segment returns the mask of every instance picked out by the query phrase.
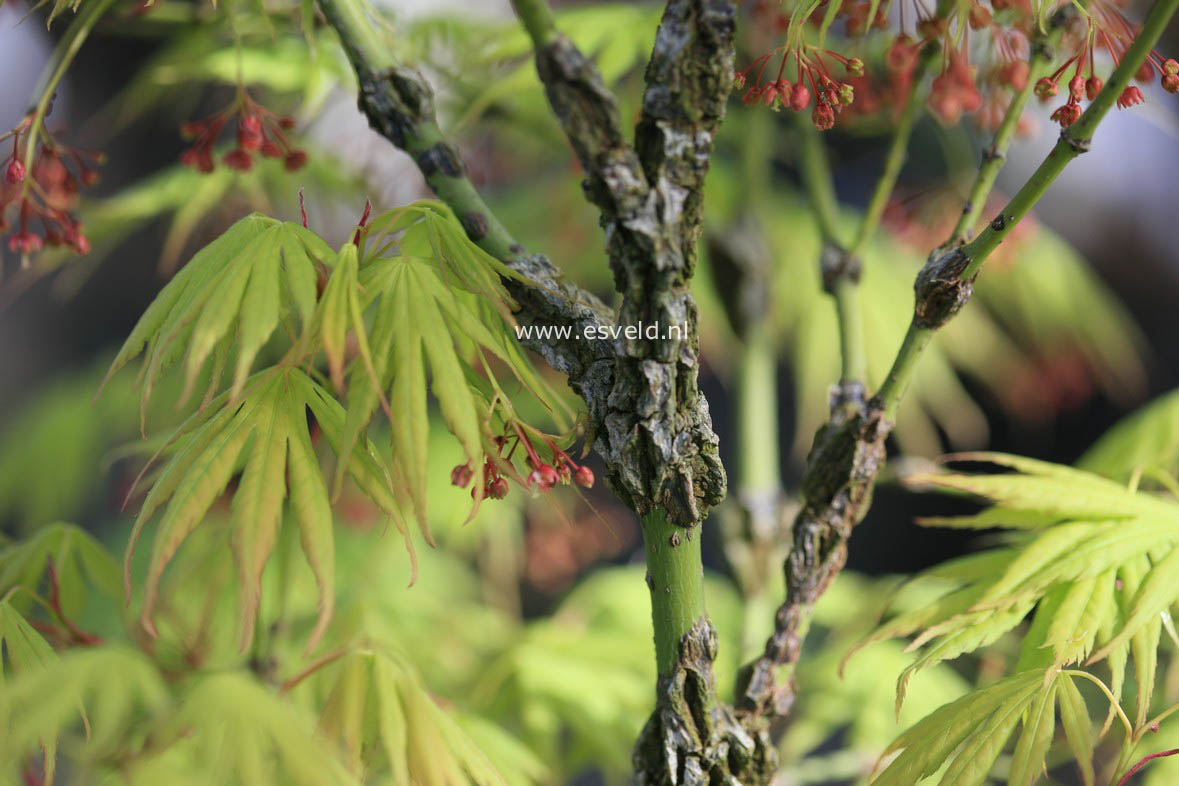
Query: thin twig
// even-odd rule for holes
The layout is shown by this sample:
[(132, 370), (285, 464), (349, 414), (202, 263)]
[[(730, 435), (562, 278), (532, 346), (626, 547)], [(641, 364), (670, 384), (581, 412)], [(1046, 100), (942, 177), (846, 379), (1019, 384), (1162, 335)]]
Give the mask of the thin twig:
[(1179, 748), (1148, 754), (1132, 766), (1118, 782), (1117, 786), (1126, 786), (1132, 777), (1151, 761), (1160, 758), (1167, 757), (1179, 754)]

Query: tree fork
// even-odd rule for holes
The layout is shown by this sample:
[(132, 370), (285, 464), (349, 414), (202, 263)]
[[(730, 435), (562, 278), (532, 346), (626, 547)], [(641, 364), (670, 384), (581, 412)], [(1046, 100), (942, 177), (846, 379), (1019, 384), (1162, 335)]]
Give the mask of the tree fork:
[[(867, 511), (874, 482), (885, 457), (884, 445), (898, 407), (922, 353), (936, 330), (956, 315), (972, 294), (973, 282), (986, 259), (1045, 192), (1071, 159), (1088, 150), (1094, 130), (1140, 67), (1179, 6), (1179, 0), (1158, 0), (1110, 79), (1076, 123), (1063, 130), (1055, 147), (995, 220), (973, 242), (949, 250), (935, 249), (916, 278), (914, 316), (888, 375), (878, 394), (865, 404), (835, 393), (830, 421), (817, 432), (804, 474), (802, 486), (803, 506), (794, 524), (793, 549), (785, 564), (787, 594), (775, 618), (775, 632), (767, 641), (764, 653), (741, 670), (738, 687), (738, 709), (746, 726), (754, 730), (789, 712), (794, 696), (792, 676), (809, 623), (811, 608), (842, 567), (851, 530)], [(993, 147), (998, 151), (1008, 140), (999, 139)], [(986, 199), (982, 188), (975, 195)], [(991, 178), (986, 171), (979, 178)]]

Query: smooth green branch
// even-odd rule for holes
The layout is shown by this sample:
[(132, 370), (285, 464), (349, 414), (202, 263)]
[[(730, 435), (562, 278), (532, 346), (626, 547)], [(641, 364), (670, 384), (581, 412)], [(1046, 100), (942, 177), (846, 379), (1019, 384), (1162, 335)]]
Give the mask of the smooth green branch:
[(972, 280), (978, 273), (986, 259), (1044, 194), (1070, 161), (1090, 149), (1092, 138), (1097, 126), (1119, 98), (1146, 59), (1179, 6), (1179, 0), (1158, 0), (1147, 17), (1140, 32), (1105, 85), (1076, 122), (1061, 132), (1058, 142), (1030, 178), (994, 221), (974, 240), (962, 249), (968, 261), (960, 276), (961, 281)]
[(646, 549), (647, 581), (651, 596), (657, 668), (661, 676), (670, 673), (677, 663), (680, 641), (705, 614), (700, 535), (700, 527), (686, 528), (669, 522), (663, 509), (656, 509), (642, 518), (643, 537)]
[(911, 323), (896, 357), (876, 397), (883, 407), (885, 418), (890, 421), (895, 420), (898, 407), (914, 375), (919, 360), (924, 350), (931, 340), (935, 331), (931, 328), (918, 327)]
[(800, 174), (821, 234), (824, 240), (840, 246), (844, 245), (838, 229), (839, 212), (838, 203), (826, 147), (818, 130), (809, 121), (801, 120), (798, 125), (801, 137), (800, 162)]
[(539, 49), (550, 43), (558, 34), (553, 13), (546, 0), (512, 0), (512, 4), (525, 29), (533, 42), (534, 48)]
[(914, 317), (886, 380), (876, 398), (888, 417), (893, 416), (913, 376), (919, 356), (937, 329), (956, 314), (970, 297), (974, 281), (987, 258), (1043, 195), (1068, 164), (1080, 154), (1089, 150), (1094, 131), (1143, 63), (1179, 6), (1179, 0), (1158, 0), (1147, 17), (1140, 32), (1105, 85), (1076, 123), (1062, 131), (1058, 142), (1025, 184), (996, 218), (975, 240), (961, 247), (931, 254), (916, 280)]
[[(60, 53), (32, 112), (24, 152), (24, 161), (31, 167), (36, 144), (44, 129), (43, 122), (55, 95), (58, 86), (90, 33), (101, 17), (111, 8), (116, 0), (96, 0), (86, 6), (68, 28), (59, 47)], [(31, 186), (33, 178), (25, 178), (23, 188), (26, 192)]]
[(802, 127), (801, 173), (824, 243), (820, 259), (824, 288), (834, 297), (840, 333), (841, 353), (841, 374), (840, 381), (843, 386), (858, 384), (860, 395), (866, 374), (866, 360), (858, 282), (861, 271), (859, 258), (848, 252), (839, 237), (838, 206), (826, 149), (817, 131), (807, 122)]
[[(857, 256), (862, 253), (868, 242), (879, 226), (889, 199), (891, 198), (907, 155), (909, 142), (923, 103), (922, 83), (940, 57), (940, 48), (928, 43), (921, 52), (918, 64), (914, 72), (910, 90), (897, 121), (885, 160), (884, 168), (879, 178), (849, 250), (850, 255)], [(945, 10), (939, 6), (939, 13)]]
[(1056, 12), (1050, 21), (1048, 29), (1033, 41), (1026, 82), (1023, 88), (1015, 92), (991, 143), (983, 152), (983, 159), (959, 219), (946, 246), (951, 247), (964, 241), (978, 222), (1004, 162), (1006, 154), (1015, 135), (1019, 121), (1035, 89), (1036, 82), (1049, 71), (1054, 57), (1053, 47), (1059, 40), (1067, 22), (1075, 12), (1074, 6), (1069, 5)]

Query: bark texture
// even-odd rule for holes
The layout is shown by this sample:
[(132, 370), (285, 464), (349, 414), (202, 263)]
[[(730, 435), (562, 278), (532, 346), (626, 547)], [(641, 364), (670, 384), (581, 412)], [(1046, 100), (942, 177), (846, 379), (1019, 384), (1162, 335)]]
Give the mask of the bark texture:
[(622, 299), (616, 323), (637, 331), (616, 341), (614, 378), (595, 446), (606, 460), (611, 485), (640, 516), (662, 507), (673, 523), (692, 528), (725, 494), (725, 479), (706, 401), (697, 389), (698, 358), (697, 315), (689, 284), (695, 266), (700, 229), (701, 190), (708, 167), (714, 133), (720, 122), (731, 85), (735, 7), (729, 0), (671, 0), (665, 9), (646, 74), (646, 87), (633, 147), (625, 140), (614, 97), (605, 87), (596, 66), (559, 32), (536, 50), (537, 68), (551, 105), (585, 172), (585, 196), (599, 208), (609, 261)]

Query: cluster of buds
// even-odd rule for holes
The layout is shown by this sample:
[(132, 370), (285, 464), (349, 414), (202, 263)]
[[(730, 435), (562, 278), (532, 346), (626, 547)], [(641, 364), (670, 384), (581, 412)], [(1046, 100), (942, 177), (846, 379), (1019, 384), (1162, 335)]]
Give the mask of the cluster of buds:
[[(103, 161), (102, 154), (71, 148), (56, 142), (44, 128), (33, 129), (33, 117), (29, 114), (16, 128), (0, 136), (0, 143), (11, 139), (11, 154), (0, 162), (0, 235), (15, 227), (16, 231), (9, 235), (7, 245), (11, 252), (20, 254), (24, 259), (46, 247), (66, 246), (82, 256), (90, 251), (90, 242), (73, 213), (81, 187), (95, 185), (101, 177), (97, 168)], [(30, 160), (25, 158), (30, 134), (36, 134), (36, 144)], [(15, 225), (9, 216), (15, 215)]]
[(282, 159), (285, 167), (292, 172), (306, 165), (307, 153), (293, 146), (286, 135), (296, 124), (292, 117), (278, 115), (252, 100), (243, 89), (238, 91), (237, 99), (223, 110), (203, 119), (182, 124), (180, 128), (182, 136), (193, 144), (181, 153), (180, 160), (184, 165), (203, 173), (212, 172), (215, 167), (213, 147), (225, 128), (236, 118), (235, 147), (223, 156), (222, 161), (226, 166), (239, 171), (249, 171), (252, 167), (254, 154), (267, 158)]
[[(781, 47), (765, 54), (755, 60), (743, 71), (735, 74), (735, 83), (738, 89), (747, 88), (742, 98), (747, 105), (763, 104), (777, 110), (786, 107), (798, 112), (804, 111), (814, 103), (811, 119), (816, 128), (826, 131), (834, 126), (836, 115), (855, 101), (855, 89), (852, 83), (834, 78), (824, 57), (840, 64), (848, 77), (861, 77), (865, 74), (863, 61), (858, 58), (848, 58), (833, 51), (803, 44), (791, 48)], [(767, 65), (779, 53), (781, 57), (776, 74), (772, 79), (765, 79)], [(787, 67), (791, 60), (797, 61), (794, 83), (786, 79)], [(755, 67), (757, 71), (749, 85), (750, 75)]]
[[(1053, 110), (1051, 118), (1063, 128), (1069, 127), (1079, 119), (1082, 113), (1081, 101), (1092, 101), (1103, 87), (1103, 81), (1096, 73), (1096, 51), (1106, 50), (1117, 66), (1138, 34), (1137, 28), (1128, 21), (1115, 6), (1102, 0), (1090, 4), (1090, 12), (1066, 38), (1066, 44), (1071, 50), (1071, 55), (1054, 73), (1039, 80), (1035, 87), (1036, 95), (1045, 103), (1060, 94), (1060, 83), (1072, 68), (1071, 74), (1066, 84), (1066, 103)], [(1173, 58), (1164, 59), (1158, 52), (1152, 50), (1135, 76), (1138, 82), (1149, 85), (1158, 73), (1163, 89), (1171, 93), (1179, 93), (1179, 62)], [(1120, 94), (1116, 103), (1122, 110), (1145, 102), (1145, 97), (1138, 85), (1128, 85)]]
[(974, 71), (965, 57), (959, 51), (951, 49), (948, 53), (942, 72), (933, 80), (928, 101), (928, 105), (932, 113), (945, 125), (956, 125), (964, 114), (974, 114), (983, 107), (983, 98), (976, 85)]
[[(508, 477), (513, 478), (526, 489), (547, 492), (559, 485), (575, 484), (584, 488), (591, 488), (595, 481), (594, 474), (588, 466), (578, 464), (547, 435), (514, 422), (506, 435), (495, 438), (496, 455), (489, 455), (484, 461), (481, 475), (482, 497), (496, 500), (505, 498), (509, 490)], [(470, 484), (476, 472), (469, 461), (452, 468), (451, 483), (463, 489)], [(530, 472), (525, 476), (518, 475), (512, 468), (512, 459), (517, 449), (522, 449)], [(544, 461), (526, 430), (535, 432), (537, 438), (552, 457), (551, 461)], [(479, 488), (471, 488), (472, 498), (477, 499)]]

